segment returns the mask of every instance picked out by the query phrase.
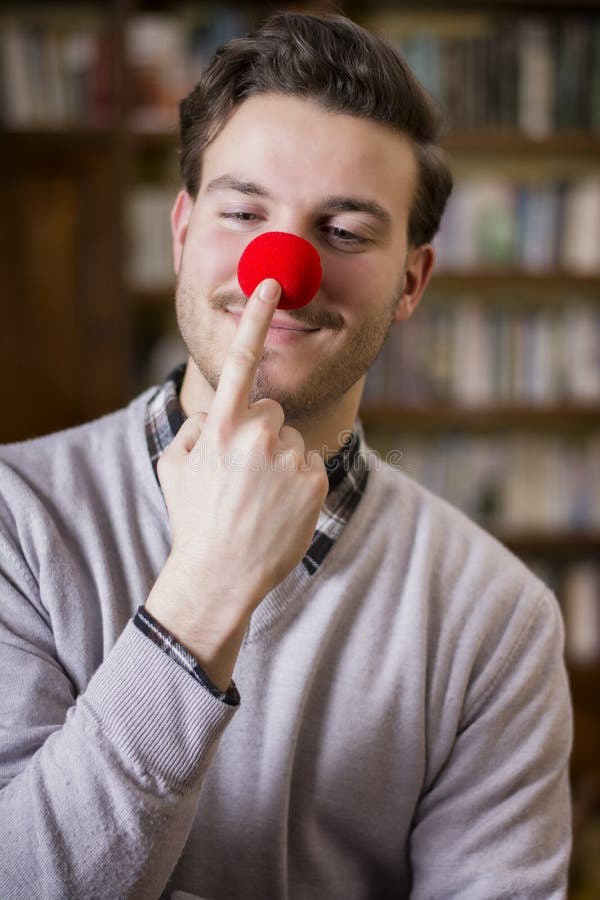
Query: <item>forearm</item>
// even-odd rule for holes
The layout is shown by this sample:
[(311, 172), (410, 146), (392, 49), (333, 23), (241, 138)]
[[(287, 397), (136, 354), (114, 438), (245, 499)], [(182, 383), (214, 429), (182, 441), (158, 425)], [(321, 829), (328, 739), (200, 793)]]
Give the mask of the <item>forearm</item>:
[(49, 737), (23, 770), (0, 793), (0, 864), (6, 896), (52, 898), (114, 896), (148, 898), (159, 897), (186, 841), (195, 811), (201, 782), (219, 738), (235, 709), (214, 698), (130, 624), (69, 713), (64, 726)]

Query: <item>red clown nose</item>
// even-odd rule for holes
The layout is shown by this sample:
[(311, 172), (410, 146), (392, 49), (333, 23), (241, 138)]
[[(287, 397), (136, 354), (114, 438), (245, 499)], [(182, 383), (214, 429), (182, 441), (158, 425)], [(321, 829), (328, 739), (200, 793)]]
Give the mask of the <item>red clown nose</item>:
[(243, 293), (249, 297), (261, 281), (267, 278), (273, 278), (281, 285), (282, 293), (277, 308), (286, 309), (299, 308), (309, 303), (318, 291), (322, 276), (322, 269), (319, 254), (311, 243), (291, 233), (279, 232), (267, 232), (258, 236), (249, 243), (242, 254), (238, 266), (238, 280)]

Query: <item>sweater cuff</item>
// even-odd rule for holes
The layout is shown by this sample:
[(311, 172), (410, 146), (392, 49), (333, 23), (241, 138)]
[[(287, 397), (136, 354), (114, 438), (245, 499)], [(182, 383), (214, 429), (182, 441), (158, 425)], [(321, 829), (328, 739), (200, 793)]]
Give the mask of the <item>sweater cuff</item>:
[(130, 620), (109, 654), (94, 675), (79, 702), (90, 713), (102, 735), (109, 739), (126, 764), (133, 767), (141, 774), (159, 779), (175, 790), (184, 790), (207, 764), (224, 730), (237, 708), (218, 699), (192, 679), (188, 673), (142, 633)]
[(239, 706), (240, 698), (235, 682), (231, 680), (227, 691), (220, 690), (206, 674), (192, 654), (177, 641), (172, 634), (163, 627), (142, 605), (138, 609), (133, 621), (134, 625), (170, 657), (181, 666), (200, 684), (218, 699), (233, 706)]

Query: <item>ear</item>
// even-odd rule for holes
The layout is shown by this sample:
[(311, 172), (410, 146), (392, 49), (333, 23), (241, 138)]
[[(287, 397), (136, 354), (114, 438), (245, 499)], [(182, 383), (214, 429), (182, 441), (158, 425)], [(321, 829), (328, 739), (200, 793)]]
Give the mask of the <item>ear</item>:
[(188, 227), (194, 204), (192, 197), (184, 189), (178, 193), (170, 216), (173, 245), (173, 260), (175, 273), (178, 274), (180, 269), (182, 254)]
[(394, 316), (394, 321), (402, 321), (408, 319), (416, 308), (431, 278), (435, 257), (435, 252), (431, 244), (425, 244), (409, 249), (407, 256), (406, 270), (401, 298)]

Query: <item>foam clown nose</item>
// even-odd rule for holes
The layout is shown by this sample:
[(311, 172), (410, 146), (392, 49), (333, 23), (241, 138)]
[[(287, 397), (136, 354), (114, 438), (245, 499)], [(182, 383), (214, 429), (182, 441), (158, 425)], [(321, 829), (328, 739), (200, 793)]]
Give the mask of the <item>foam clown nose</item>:
[(261, 281), (267, 278), (273, 278), (281, 285), (282, 291), (278, 308), (285, 309), (298, 308), (308, 304), (316, 294), (321, 283), (322, 269), (319, 254), (313, 245), (304, 239), (294, 234), (282, 232), (267, 232), (258, 236), (248, 244), (241, 256), (238, 265), (238, 282), (245, 295), (249, 297)]

